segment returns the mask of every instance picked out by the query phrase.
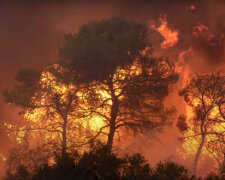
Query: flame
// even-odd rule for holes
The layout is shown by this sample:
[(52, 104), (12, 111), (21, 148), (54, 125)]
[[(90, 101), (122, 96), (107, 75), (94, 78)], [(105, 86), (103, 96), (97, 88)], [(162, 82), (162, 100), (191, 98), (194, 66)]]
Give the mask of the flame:
[[(62, 127), (63, 121), (62, 117), (56, 111), (53, 107), (46, 108), (46, 106), (51, 103), (51, 99), (49, 96), (48, 91), (44, 91), (40, 94), (36, 94), (32, 97), (32, 101), (34, 105), (39, 106), (39, 108), (31, 109), (27, 108), (24, 113), (25, 125), (21, 127), (14, 125), (5, 123), (6, 130), (7, 128), (9, 138), (14, 142), (21, 144), (28, 138), (29, 142), (31, 142), (31, 146), (35, 146), (39, 144), (49, 143), (54, 144), (60, 145), (62, 140), (62, 136), (59, 132), (63, 131)], [(86, 137), (89, 136), (90, 137), (94, 136), (93, 134), (97, 133), (101, 127), (105, 125), (105, 123), (102, 118), (95, 114), (88, 117), (77, 118), (73, 115), (68, 115), (67, 142), (68, 147), (72, 147), (76, 145), (74, 142), (84, 143), (87, 141)], [(41, 77), (39, 83), (43, 89), (50, 89), (52, 94), (56, 94), (60, 96), (59, 100), (62, 104), (68, 101), (67, 97), (69, 93), (73, 93), (76, 88), (73, 83), (66, 84), (58, 81), (50, 69), (46, 68), (41, 74)], [(59, 72), (67, 71), (64, 69), (57, 64), (55, 64), (49, 68), (53, 68)], [(108, 94), (99, 88), (98, 93), (103, 99), (109, 97), (109, 94)], [(83, 92), (78, 92), (77, 94), (80, 99), (83, 95)], [(87, 102), (83, 101), (82, 107), (87, 106)], [(81, 110), (77, 113), (82, 113)]]
[[(28, 139), (34, 147), (39, 144), (50, 143), (59, 145), (62, 140), (62, 136), (59, 132), (63, 132), (62, 126), (63, 120), (59, 113), (52, 107), (45, 108), (51, 103), (52, 94), (56, 94), (59, 96), (59, 100), (62, 104), (67, 102), (67, 97), (69, 93), (74, 93), (76, 88), (73, 82), (67, 83), (63, 83), (57, 80), (56, 76), (51, 72), (52, 68), (59, 73), (63, 73), (67, 71), (67, 69), (61, 67), (57, 64), (47, 67), (41, 74), (39, 83), (42, 89), (48, 90), (35, 94), (31, 99), (34, 105), (38, 106), (40, 108), (31, 109), (27, 108), (24, 113), (25, 125), (21, 127), (14, 125), (5, 123), (9, 138), (16, 143), (21, 144)], [(111, 95), (104, 84), (94, 82), (89, 85), (94, 88), (96, 93), (99, 97), (105, 103), (104, 107), (99, 108), (93, 113), (85, 117), (77, 117), (72, 115), (68, 115), (67, 139), (68, 138), (67, 146), (72, 147), (76, 146), (75, 142), (79, 142), (81, 144), (87, 142), (89, 138), (94, 137), (98, 133), (100, 129), (108, 124), (107, 120), (104, 117), (110, 118), (110, 107), (112, 104)], [(128, 69), (118, 68), (113, 78), (115, 93), (117, 95), (121, 93), (121, 88), (117, 88), (123, 86), (122, 80), (124, 80), (127, 74), (133, 75), (137, 75), (141, 73), (141, 66), (135, 61)], [(89, 105), (89, 102), (85, 100), (86, 92), (80, 89), (76, 94), (80, 103), (80, 107), (71, 112), (77, 114), (87, 113), (82, 109), (88, 109)], [(107, 133), (110, 128), (105, 127), (98, 139), (103, 142), (107, 140)], [(148, 49), (145, 49), (142, 53), (147, 53)], [(123, 95), (118, 98), (122, 99)], [(119, 78), (122, 81), (118, 81)]]
[[(48, 105), (52, 103), (54, 94), (56, 94), (61, 104), (66, 104), (68, 100), (68, 95), (76, 92), (78, 107), (76, 106), (76, 102), (74, 102), (74, 112), (68, 113), (67, 143), (68, 151), (71, 146), (71, 151), (76, 147), (80, 147), (84, 144), (88, 144), (89, 140), (94, 137), (103, 143), (106, 143), (109, 130), (109, 122), (111, 113), (112, 97), (108, 86), (103, 83), (95, 82), (90, 83), (86, 89), (82, 87), (77, 91), (73, 80), (68, 80), (65, 84), (64, 79), (61, 81), (57, 79), (57, 73), (63, 73), (63, 75), (70, 71), (68, 77), (71, 78), (71, 70), (61, 67), (57, 63), (46, 67), (41, 73), (39, 84), (42, 90), (35, 93), (31, 100), (34, 105), (40, 108), (34, 108), (36, 109), (28, 108), (25, 109), (24, 118), (25, 121), (24, 126), (20, 127), (16, 125), (9, 124), (5, 124), (10, 140), (16, 144), (21, 144), (28, 141), (32, 148), (44, 144), (50, 144), (49, 151), (54, 153), (55, 149), (60, 150), (62, 143), (62, 139), (63, 123), (63, 119), (53, 106), (48, 107)], [(129, 79), (142, 73), (142, 66), (137, 58), (133, 63), (123, 67), (118, 67), (113, 77), (113, 86), (115, 91), (115, 95), (118, 95), (119, 100), (123, 100), (124, 96), (121, 93), (125, 84)], [(90, 95), (89, 93), (93, 93), (96, 97), (100, 99), (100, 105), (91, 104), (89, 99)], [(116, 142), (120, 143), (120, 136), (124, 134), (123, 130), (118, 129), (115, 133), (114, 138)], [(147, 56), (151, 50), (151, 47), (146, 47), (143, 51), (139, 51), (141, 56)], [(167, 68), (166, 63), (160, 62), (159, 66), (162, 70), (167, 71), (165, 68)], [(151, 73), (150, 68), (148, 73)], [(78, 116), (84, 114), (84, 116)]]
[(0, 153), (0, 158), (3, 159), (1, 160), (5, 162), (7, 160), (5, 156), (4, 155)]
[[(183, 150), (179, 149), (178, 152), (184, 159), (186, 159), (190, 158), (190, 155), (193, 156), (195, 155), (200, 144), (201, 138), (200, 130), (199, 130), (194, 122), (194, 119), (195, 115), (193, 111), (193, 108), (186, 104), (186, 122), (188, 127), (189, 127), (184, 133), (184, 137), (185, 137), (183, 142), (182, 147)], [(201, 156), (199, 161), (201, 162), (209, 158), (213, 160), (214, 162), (218, 163), (218, 159), (220, 162), (220, 164), (223, 160), (223, 156), (224, 150), (221, 143), (214, 141), (218, 140), (218, 136), (216, 134), (225, 132), (225, 121), (224, 123), (218, 122), (213, 123), (215, 124), (209, 125), (211, 126), (207, 128), (209, 132), (214, 132), (216, 133), (207, 134), (205, 138), (205, 142), (201, 152)], [(217, 106), (216, 106), (208, 113), (208, 118), (211, 119), (223, 120), (220, 114), (219, 110)], [(186, 84), (186, 82), (190, 80), (190, 68), (188, 66), (185, 68), (183, 86), (184, 88)], [(198, 107), (201, 103), (199, 99), (196, 98), (191, 102), (194, 107)], [(206, 105), (212, 104), (213, 100), (205, 97), (205, 101)]]
[(161, 23), (162, 24), (158, 27), (157, 28), (155, 24), (154, 26), (154, 24), (149, 27), (157, 31), (164, 37), (164, 41), (161, 43), (161, 47), (164, 49), (167, 49), (174, 46), (178, 41), (178, 36), (179, 34), (178, 30), (171, 30), (168, 26), (168, 21), (166, 20), (166, 16), (160, 16), (159, 20)]
[[(185, 132), (184, 136), (186, 137), (184, 142), (183, 144), (183, 148), (190, 154), (194, 155), (196, 152), (200, 142), (201, 137), (200, 135), (196, 135), (196, 131), (195, 133), (196, 128), (192, 120), (194, 115), (193, 110), (189, 107), (186, 108), (187, 114), (187, 123), (189, 127), (189, 129)], [(205, 142), (205, 146), (204, 146), (202, 151), (202, 155), (210, 157), (218, 156), (222, 155), (218, 153), (222, 153), (224, 152), (217, 151), (213, 151), (207, 147), (211, 141), (215, 140), (219, 138), (214, 134), (208, 134), (206, 137)], [(218, 122), (211, 126), (210, 125), (210, 130), (214, 132), (220, 133), (224, 132), (225, 128), (225, 123), (220, 123)], [(213, 118), (217, 117), (218, 119), (219, 110), (216, 106), (211, 112), (209, 115), (209, 118)], [(197, 107), (199, 103), (198, 101), (194, 101), (193, 104)], [(220, 149), (221, 151), (223, 150), (221, 149)]]

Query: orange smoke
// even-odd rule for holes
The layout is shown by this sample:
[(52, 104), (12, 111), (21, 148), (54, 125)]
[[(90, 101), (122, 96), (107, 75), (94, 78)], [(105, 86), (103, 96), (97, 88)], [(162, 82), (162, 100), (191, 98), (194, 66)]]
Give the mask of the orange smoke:
[[(175, 64), (175, 72), (180, 73), (185, 69), (184, 74), (187, 74), (186, 75), (184, 75), (184, 79), (186, 79), (188, 75), (187, 75), (189, 73), (189, 69), (188, 71), (186, 67), (186, 70), (185, 68), (187, 64), (188, 59), (192, 56), (193, 56), (193, 54), (194, 52), (192, 47), (190, 46), (188, 49), (183, 51), (179, 53), (178, 60)], [(186, 84), (183, 84), (183, 88), (185, 85)]]

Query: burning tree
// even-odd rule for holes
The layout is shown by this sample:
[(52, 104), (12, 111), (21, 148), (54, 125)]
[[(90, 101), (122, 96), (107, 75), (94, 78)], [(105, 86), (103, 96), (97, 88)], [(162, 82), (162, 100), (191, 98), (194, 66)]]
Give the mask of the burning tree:
[(108, 20), (104, 20), (100, 22), (93, 22), (86, 25), (82, 26), (77, 34), (67, 34), (65, 37), (65, 42), (63, 47), (60, 51), (61, 59), (67, 64), (74, 69), (76, 83), (81, 83), (88, 84), (88, 91), (91, 95), (95, 94), (95, 98), (89, 97), (89, 104), (97, 104), (96, 109), (90, 111), (104, 121), (105, 126), (101, 129), (99, 134), (107, 136), (107, 145), (111, 152), (115, 134), (122, 129), (132, 130), (137, 133), (153, 129), (159, 129), (168, 123), (167, 117), (171, 112), (164, 109), (163, 102), (168, 93), (168, 86), (177, 81), (177, 75), (174, 71), (174, 67), (168, 61), (149, 58), (152, 50), (147, 37), (148, 33), (147, 28), (143, 25), (119, 18), (113, 18)]
[(195, 151), (195, 155), (193, 165), (193, 173), (196, 174), (197, 167), (201, 153), (206, 153), (212, 156), (218, 160), (221, 164), (221, 157), (225, 151), (224, 143), (225, 123), (225, 119), (223, 115), (223, 109), (222, 107), (224, 103), (225, 93), (225, 77), (221, 71), (216, 73), (209, 73), (197, 74), (190, 79), (187, 83), (185, 87), (179, 92), (180, 96), (183, 96), (187, 104), (192, 108), (192, 112), (187, 112), (189, 116), (193, 112), (193, 116), (188, 120), (188, 129), (186, 129), (184, 134), (185, 138), (184, 147), (187, 151)]
[(70, 34), (65, 36), (65, 43), (60, 52), (63, 61), (58, 64), (48, 65), (39, 71), (31, 70), (21, 70), (16, 78), (19, 83), (11, 92), (5, 91), (5, 97), (7, 102), (17, 105), (23, 108), (23, 114), (26, 121), (23, 127), (17, 127), (7, 124), (10, 137), (15, 139), (19, 143), (25, 142), (24, 137), (28, 137), (28, 141), (34, 144), (31, 140), (35, 140), (36, 144), (47, 144), (50, 152), (61, 151), (63, 157), (66, 154), (67, 150), (71, 150), (78, 146), (90, 143), (97, 139), (106, 144), (111, 152), (116, 132), (122, 132), (124, 129), (131, 130), (136, 133), (142, 133), (152, 129), (160, 129), (171, 122), (167, 117), (174, 111), (164, 109), (163, 101), (168, 93), (168, 86), (177, 81), (177, 75), (174, 71), (174, 66), (167, 61), (162, 59), (155, 59), (149, 58), (152, 50), (147, 38), (147, 29), (145, 26), (118, 18), (108, 20), (96, 23), (91, 23), (81, 27), (79, 33), (74, 35)]
[[(82, 97), (81, 88), (75, 85), (74, 83), (72, 72), (68, 68), (60, 66), (58, 64), (54, 64), (45, 67), (39, 71), (29, 69), (20, 71), (15, 79), (19, 82), (11, 92), (5, 91), (5, 97), (7, 102), (12, 103), (23, 108), (23, 114), (26, 121), (23, 127), (17, 127), (7, 124), (10, 137), (16, 139), (19, 144), (24, 142), (24, 137), (28, 135), (28, 141), (34, 141), (41, 145), (48, 144), (49, 151), (53, 152), (56, 151), (61, 150), (63, 156), (65, 155), (67, 150), (84, 143), (89, 134), (90, 137), (89, 129), (83, 127), (85, 127), (83, 119), (87, 114), (81, 105), (89, 107), (83, 100)], [(86, 133), (86, 136), (83, 134)]]

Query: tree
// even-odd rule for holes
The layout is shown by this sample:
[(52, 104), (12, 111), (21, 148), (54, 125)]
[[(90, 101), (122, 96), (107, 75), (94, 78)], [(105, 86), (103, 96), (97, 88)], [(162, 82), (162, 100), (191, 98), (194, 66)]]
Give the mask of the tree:
[(86, 179), (100, 179), (117, 180), (121, 179), (120, 174), (121, 169), (126, 162), (123, 158), (119, 158), (114, 154), (109, 152), (106, 147), (93, 147), (93, 149), (88, 152), (84, 152), (81, 156), (81, 154), (74, 155), (68, 154), (67, 158), (63, 158), (63, 159), (59, 156), (54, 166), (46, 166), (39, 171), (34, 175), (33, 179), (43, 180), (48, 179), (66, 179), (70, 180), (75, 179), (81, 180)]
[(151, 169), (149, 164), (147, 161), (141, 154), (138, 153), (133, 155), (125, 157), (126, 161), (126, 162), (123, 167), (122, 170), (123, 171), (122, 180), (128, 180), (132, 179), (139, 180), (147, 180), (151, 179), (152, 173), (152, 169)]
[(113, 180), (120, 179), (120, 170), (121, 166), (126, 162), (121, 158), (117, 157), (116, 154), (111, 153), (107, 147), (103, 146), (104, 147), (94, 147), (91, 151), (84, 153), (82, 157), (77, 165), (78, 171), (82, 177), (81, 179), (104, 179)]
[(107, 134), (107, 146), (111, 151), (113, 143), (115, 132), (124, 128), (132, 130), (136, 133), (151, 129), (160, 129), (163, 125), (167, 124), (166, 117), (172, 111), (166, 111), (163, 106), (163, 101), (168, 93), (168, 86), (177, 81), (177, 76), (172, 65), (168, 61), (149, 58), (152, 51), (151, 45), (148, 40), (148, 34), (147, 27), (131, 21), (127, 21), (121, 18), (113, 18), (108, 20), (104, 20), (99, 22), (92, 22), (81, 27), (78, 33), (65, 35), (65, 40), (64, 45), (60, 51), (60, 55), (62, 62), (73, 68), (75, 72), (74, 74), (76, 83), (88, 84), (87, 92), (91, 92), (91, 95), (95, 94), (94, 99), (90, 97), (89, 103), (96, 104), (96, 108), (91, 110), (94, 115), (99, 117), (105, 124), (100, 130)]
[[(203, 149), (204, 148), (210, 152), (215, 156), (215, 150), (220, 140), (220, 143), (223, 147), (217, 148), (216, 154), (224, 154), (224, 134), (225, 126), (224, 127), (225, 120), (221, 112), (221, 103), (225, 96), (225, 77), (222, 72), (217, 72), (215, 73), (208, 73), (196, 74), (189, 80), (184, 88), (179, 92), (180, 96), (183, 96), (186, 103), (192, 108), (194, 114), (191, 125), (189, 122), (188, 133), (185, 134), (186, 141), (192, 141), (192, 144), (197, 144), (195, 148), (197, 148), (193, 164), (193, 172), (195, 175), (199, 159)], [(223, 140), (223, 143), (221, 144), (221, 140)]]
[(98, 147), (98, 146), (87, 152), (82, 153), (84, 154), (67, 154), (66, 158), (61, 158), (61, 156), (56, 156), (56, 164), (51, 166), (47, 165), (40, 167), (38, 171), (33, 174), (28, 174), (33, 178), (30, 178), (34, 180), (61, 179), (66, 179), (70, 180), (75, 179), (79, 180), (88, 179), (97, 179), (118, 180), (135, 179), (139, 180), (146, 179), (146, 180), (151, 179), (151, 170), (148, 163), (142, 155), (138, 154), (122, 157), (119, 157), (115, 154), (108, 151), (110, 150), (106, 147)]
[(85, 116), (85, 111), (81, 111), (81, 104), (84, 105), (81, 96), (77, 94), (81, 89), (72, 82), (74, 82), (72, 72), (69, 68), (63, 67), (56, 64), (49, 65), (38, 71), (30, 69), (22, 70), (19, 72), (16, 78), (19, 84), (14, 86), (13, 90), (11, 92), (7, 91), (4, 93), (6, 101), (16, 105), (22, 107), (24, 117), (26, 121), (24, 126), (19, 128), (14, 126), (8, 125), (9, 135), (18, 141), (22, 139), (25, 134), (29, 134), (28, 140), (38, 142), (42, 145), (43, 143), (49, 145), (49, 149), (52, 153), (55, 151), (61, 150), (63, 156), (66, 154), (67, 150), (83, 143), (82, 137), (84, 141), (84, 135), (82, 131), (83, 128), (81, 118)]
[(168, 161), (164, 161), (166, 162), (159, 162), (156, 167), (153, 171), (152, 179), (169, 180), (180, 180), (180, 179), (184, 180), (195, 179), (194, 177), (189, 177), (189, 173), (186, 167), (185, 167), (174, 162)]

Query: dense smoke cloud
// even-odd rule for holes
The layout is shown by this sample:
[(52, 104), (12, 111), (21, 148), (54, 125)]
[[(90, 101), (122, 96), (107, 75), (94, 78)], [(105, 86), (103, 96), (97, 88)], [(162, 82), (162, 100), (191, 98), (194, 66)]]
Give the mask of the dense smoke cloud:
[[(215, 1), (197, 0), (176, 0), (130, 1), (95, 1), (75, 2), (69, 1), (65, 2), (61, 1), (54, 1), (34, 3), (27, 1), (20, 2), (0, 3), (0, 70), (1, 74), (0, 79), (0, 90), (10, 88), (15, 83), (14, 78), (17, 72), (20, 68), (37, 67), (49, 61), (56, 61), (58, 58), (58, 48), (62, 45), (64, 33), (75, 33), (81, 25), (88, 23), (90, 21), (96, 21), (114, 16), (120, 16), (137, 21), (141, 22), (155, 25), (155, 27), (159, 27), (161, 23), (159, 19), (161, 16), (165, 16), (168, 23), (168, 27), (173, 31), (179, 31), (177, 43), (172, 47), (163, 50), (160, 45), (164, 40), (163, 36), (158, 32), (151, 28), (150, 40), (152, 41), (154, 50), (154, 56), (162, 56), (167, 57), (173, 61), (179, 61), (180, 53), (192, 48), (195, 53), (191, 58), (184, 58), (182, 64), (189, 64), (193, 72), (199, 70), (199, 63), (203, 64), (201, 71), (212, 65), (216, 68), (219, 66), (224, 66), (225, 60), (225, 11), (225, 2), (222, 0)], [(7, 105), (1, 96), (0, 101), (0, 122), (18, 122), (21, 120), (18, 114), (18, 110)], [(177, 85), (172, 94), (173, 98), (168, 98), (168, 104), (177, 106), (182, 100), (177, 96), (177, 91), (182, 85), (182, 80), (180, 80)], [(9, 145), (3, 128), (0, 132), (1, 137), (0, 148), (2, 152), (6, 153)], [(174, 143), (167, 146), (163, 141), (161, 146), (156, 144), (155, 148), (160, 148), (166, 146), (171, 149), (176, 145), (175, 138), (172, 138)], [(163, 151), (159, 156), (169, 157), (174, 153), (174, 149), (167, 152)], [(146, 149), (141, 151), (148, 153), (150, 146), (146, 145)], [(201, 25), (205, 27), (202, 31), (196, 27)], [(184, 111), (178, 107), (178, 112)], [(152, 146), (152, 153), (156, 152)], [(171, 137), (176, 136), (172, 133)]]

